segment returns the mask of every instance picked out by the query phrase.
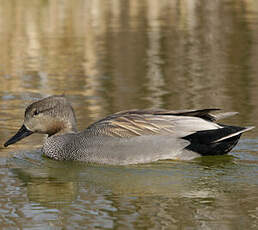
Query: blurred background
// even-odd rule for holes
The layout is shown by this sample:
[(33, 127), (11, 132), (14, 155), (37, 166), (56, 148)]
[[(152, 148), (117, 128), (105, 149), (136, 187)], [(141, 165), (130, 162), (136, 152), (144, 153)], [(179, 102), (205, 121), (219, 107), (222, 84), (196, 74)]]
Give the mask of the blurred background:
[[(0, 139), (1, 145), (15, 133), (22, 123), (25, 107), (35, 100), (54, 94), (65, 94), (73, 105), (77, 116), (79, 129), (83, 129), (89, 124), (111, 113), (122, 110), (138, 108), (191, 109), (192, 108), (220, 108), (224, 111), (239, 111), (239, 115), (224, 122), (243, 126), (254, 125), (258, 127), (258, 0), (252, 0), (82, 0), (0, 0)], [(89, 228), (124, 229), (149, 228), (158, 229), (239, 229), (258, 229), (257, 199), (258, 143), (257, 139), (258, 129), (244, 135), (241, 142), (230, 155), (234, 158), (215, 158), (193, 163), (171, 163), (145, 166), (136, 169), (126, 168), (79, 167), (72, 165), (61, 166), (45, 159), (32, 149), (41, 148), (43, 137), (39, 135), (32, 136), (6, 149), (0, 147), (0, 183), (1, 188), (0, 215), (3, 228), (50, 229), (70, 229), (80, 229), (81, 224), (88, 224)], [(14, 154), (18, 154), (18, 161), (13, 162)], [(153, 195), (145, 197), (145, 193)]]
[(256, 123), (258, 84), (258, 41), (257, 18), (258, 3), (254, 0), (215, 1), (169, 0), (132, 0), (128, 1), (118, 0), (103, 1), (99, 0), (51, 1), (39, 0), (9, 1), (1, 0), (0, 5), (0, 85), (1, 107), (10, 106), (14, 99), (22, 99), (22, 108), (27, 101), (54, 94), (64, 94), (73, 97), (85, 116), (98, 118), (108, 113), (123, 109), (134, 108), (159, 107), (176, 109), (189, 108), (217, 107), (227, 110), (239, 111), (244, 122)]

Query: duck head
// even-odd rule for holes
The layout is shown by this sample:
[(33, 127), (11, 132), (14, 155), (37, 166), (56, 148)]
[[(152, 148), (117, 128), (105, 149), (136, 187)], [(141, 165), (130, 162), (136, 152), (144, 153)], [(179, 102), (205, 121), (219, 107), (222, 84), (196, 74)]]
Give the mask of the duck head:
[(24, 122), (22, 126), (14, 136), (7, 141), (4, 145), (6, 147), (9, 145), (13, 144), (22, 139), (34, 133), (48, 134), (48, 136), (57, 135), (72, 132), (76, 132), (76, 121), (74, 112), (72, 106), (64, 96), (51, 96), (35, 102), (30, 105), (26, 108), (24, 118)]

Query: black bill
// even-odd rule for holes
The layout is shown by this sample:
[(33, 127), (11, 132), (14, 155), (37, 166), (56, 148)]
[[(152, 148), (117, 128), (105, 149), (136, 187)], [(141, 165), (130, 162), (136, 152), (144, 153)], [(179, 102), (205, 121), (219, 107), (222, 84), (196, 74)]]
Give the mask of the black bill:
[(6, 147), (17, 142), (18, 141), (32, 134), (33, 132), (29, 130), (23, 125), (22, 126), (17, 133), (4, 144), (4, 147)]

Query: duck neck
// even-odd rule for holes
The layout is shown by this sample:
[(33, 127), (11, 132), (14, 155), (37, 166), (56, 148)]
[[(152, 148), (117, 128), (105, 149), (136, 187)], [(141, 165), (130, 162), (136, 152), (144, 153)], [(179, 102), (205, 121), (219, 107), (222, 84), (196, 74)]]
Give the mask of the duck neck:
[(70, 133), (75, 133), (77, 132), (76, 123), (65, 122), (61, 122), (59, 123), (55, 123), (55, 125), (49, 129), (48, 137), (52, 136), (56, 136), (65, 134)]

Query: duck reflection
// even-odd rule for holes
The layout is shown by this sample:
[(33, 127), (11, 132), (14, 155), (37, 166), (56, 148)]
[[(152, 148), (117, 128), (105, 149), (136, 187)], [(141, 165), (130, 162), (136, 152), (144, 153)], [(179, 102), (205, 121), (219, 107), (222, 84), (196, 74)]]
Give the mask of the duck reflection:
[(11, 167), (12, 172), (22, 180), (27, 188), (28, 197), (31, 201), (43, 203), (63, 203), (72, 202), (77, 199), (80, 187), (83, 187), (89, 195), (92, 194), (109, 192), (116, 195), (147, 196), (151, 196), (155, 195), (162, 196), (179, 197), (187, 191), (190, 192), (196, 188), (196, 178), (200, 178), (205, 177), (205, 170), (214, 168), (215, 174), (221, 167), (230, 168), (233, 163), (233, 157), (213, 157), (211, 162), (208, 156), (191, 162), (169, 161), (162, 161), (155, 163), (139, 165), (123, 166), (112, 166), (89, 164), (81, 162), (57, 162), (41, 156), (37, 153), (26, 153), (17, 158), (13, 158)]
[[(104, 166), (75, 162), (58, 162), (41, 157), (31, 160), (32, 156), (26, 156), (31, 159), (26, 161), (24, 155), (12, 162), (17, 165), (11, 170), (19, 179), (23, 181), (27, 191), (27, 197), (34, 206), (50, 208), (63, 217), (62, 225), (71, 223), (75, 226), (82, 224), (92, 227), (108, 226), (111, 228), (115, 226), (123, 226), (127, 228), (136, 228), (139, 224), (146, 229), (154, 226), (158, 229), (165, 225), (176, 229), (179, 224), (185, 227), (204, 229), (208, 226), (215, 230), (218, 223), (226, 229), (236, 229), (238, 224), (237, 217), (246, 215), (244, 210), (240, 213), (232, 199), (237, 199), (243, 193), (238, 189), (235, 193), (236, 185), (226, 179), (239, 174), (233, 157), (213, 157), (213, 161), (209, 161), (209, 156), (192, 162), (164, 161), (150, 164), (125, 166)], [(242, 200), (243, 204), (249, 200)], [(79, 222), (81, 217), (83, 221)]]

